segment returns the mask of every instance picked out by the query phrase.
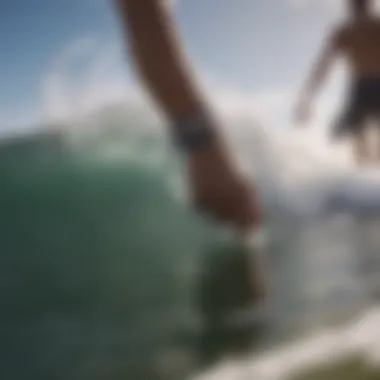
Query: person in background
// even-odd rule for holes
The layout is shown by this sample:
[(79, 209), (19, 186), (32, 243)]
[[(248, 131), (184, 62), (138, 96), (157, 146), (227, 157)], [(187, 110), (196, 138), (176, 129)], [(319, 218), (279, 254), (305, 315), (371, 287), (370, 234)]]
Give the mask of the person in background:
[[(337, 57), (343, 57), (348, 64), (351, 78), (351, 85), (346, 106), (343, 113), (335, 127), (334, 132), (335, 137), (349, 136), (351, 139), (354, 158), (358, 165), (366, 164), (372, 161), (370, 145), (366, 135), (368, 123), (377, 119), (379, 129), (380, 105), (380, 19), (374, 14), (374, 0), (346, 0), (350, 15), (348, 19), (332, 31), (320, 56), (301, 94), (296, 113), (296, 120), (298, 124), (304, 125), (310, 121), (311, 111), (311, 104), (316, 93), (324, 81), (332, 65)], [(377, 160), (380, 160), (380, 142), (377, 151)]]

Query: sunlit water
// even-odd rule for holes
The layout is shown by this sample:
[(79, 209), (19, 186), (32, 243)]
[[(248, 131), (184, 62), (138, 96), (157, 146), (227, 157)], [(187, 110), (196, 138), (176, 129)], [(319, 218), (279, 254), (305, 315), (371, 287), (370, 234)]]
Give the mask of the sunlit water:
[[(264, 380), (275, 379), (285, 372), (291, 374), (316, 360), (331, 359), (333, 346), (337, 355), (370, 347), (372, 360), (377, 350), (368, 334), (373, 338), (378, 314), (371, 310), (371, 324), (358, 331), (355, 324), (359, 315), (369, 313), (375, 301), (376, 279), (379, 272), (380, 220), (368, 205), (376, 205), (376, 198), (352, 188), (352, 181), (338, 171), (322, 178), (317, 175), (298, 177), (278, 164), (267, 146), (253, 135), (251, 143), (243, 139), (253, 153), (242, 158), (249, 173), (256, 178), (265, 209), (269, 239), (265, 252), (265, 261), (270, 281), (270, 301), (247, 331), (234, 331), (223, 337), (204, 332), (199, 302), (206, 259), (215, 256), (215, 265), (223, 259), (223, 254), (232, 255), (239, 249), (228, 232), (202, 219), (188, 207), (180, 160), (168, 149), (164, 140), (152, 132), (73, 142), (67, 147), (48, 139), (44, 144), (40, 138), (20, 142), (4, 142), (0, 151), (1, 186), (0, 190), (1, 298), (1, 377), (12, 379), (177, 379), (202, 375), (207, 379), (237, 379), (254, 374)], [(228, 358), (235, 351), (253, 352), (237, 363)], [(248, 337), (239, 349), (235, 347), (242, 336)], [(227, 286), (234, 287), (234, 280), (226, 279)], [(375, 189), (372, 182), (363, 189)], [(287, 355), (279, 347), (285, 344)]]

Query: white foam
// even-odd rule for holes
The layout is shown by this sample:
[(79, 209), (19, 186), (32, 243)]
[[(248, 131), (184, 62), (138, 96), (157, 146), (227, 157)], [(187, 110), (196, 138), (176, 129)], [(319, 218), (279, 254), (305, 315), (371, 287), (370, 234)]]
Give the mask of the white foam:
[(347, 325), (335, 330), (327, 330), (319, 333), (314, 336), (260, 355), (254, 354), (250, 359), (222, 362), (212, 370), (191, 380), (211, 380), (215, 379), (240, 380), (252, 378), (263, 380), (282, 380), (290, 378), (308, 369), (329, 365), (353, 355), (362, 355), (368, 365), (376, 368), (380, 366), (380, 308), (376, 307), (367, 311), (356, 320)]

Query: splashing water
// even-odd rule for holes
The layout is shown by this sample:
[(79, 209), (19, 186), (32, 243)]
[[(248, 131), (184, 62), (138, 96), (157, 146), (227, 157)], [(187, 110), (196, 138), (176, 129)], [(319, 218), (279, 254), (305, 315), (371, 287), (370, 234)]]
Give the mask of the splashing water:
[[(140, 379), (153, 379), (156, 373), (173, 365), (198, 368), (194, 361), (176, 351), (176, 345), (189, 347), (196, 352), (202, 334), (199, 325), (199, 313), (195, 301), (205, 255), (231, 243), (228, 233), (194, 214), (186, 202), (186, 189), (181, 162), (170, 149), (156, 122), (145, 108), (134, 103), (100, 106), (97, 99), (97, 105), (85, 114), (75, 112), (61, 124), (71, 143), (62, 149), (60, 140), (39, 137), (2, 143), (0, 166), (2, 182), (0, 228), (1, 260), (2, 343), (8, 346), (0, 362), (3, 378), (22, 379), (94, 379), (133, 378), (137, 372)], [(267, 255), (272, 294), (268, 312), (270, 341), (283, 341), (283, 331), (305, 331), (309, 334), (332, 320), (341, 322), (368, 305), (369, 296), (358, 278), (357, 254), (378, 264), (375, 252), (379, 244), (376, 232), (380, 222), (376, 219), (335, 218), (329, 208), (341, 202), (346, 213), (369, 197), (372, 205), (377, 202), (376, 188), (378, 180), (376, 175), (357, 177), (347, 162), (344, 152), (340, 155), (318, 136), (298, 133), (283, 135), (265, 125), (260, 125), (240, 109), (237, 114), (223, 113), (226, 133), (242, 165), (258, 187), (264, 207), (270, 239)], [(275, 352), (270, 360), (258, 357), (247, 366), (255, 366), (262, 379), (273, 379), (287, 361), (281, 352)], [(299, 363), (310, 361), (306, 355), (295, 354)], [(162, 356), (165, 347), (174, 347), (174, 351)], [(313, 347), (330, 346), (330, 339)], [(54, 99), (50, 99), (56, 108), (63, 110)], [(376, 265), (370, 264), (376, 275)]]

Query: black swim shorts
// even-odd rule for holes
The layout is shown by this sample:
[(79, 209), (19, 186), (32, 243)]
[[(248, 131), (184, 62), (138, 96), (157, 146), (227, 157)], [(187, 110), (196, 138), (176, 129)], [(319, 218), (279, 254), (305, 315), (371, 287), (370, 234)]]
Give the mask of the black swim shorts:
[(334, 133), (335, 137), (341, 137), (348, 134), (354, 134), (359, 132), (366, 126), (366, 122), (372, 119), (379, 119), (379, 127), (380, 125), (380, 76), (378, 77), (366, 77), (355, 80), (351, 88), (345, 109), (334, 128)]

